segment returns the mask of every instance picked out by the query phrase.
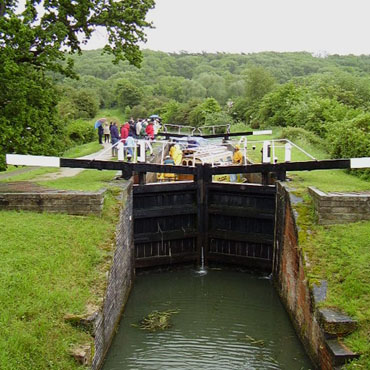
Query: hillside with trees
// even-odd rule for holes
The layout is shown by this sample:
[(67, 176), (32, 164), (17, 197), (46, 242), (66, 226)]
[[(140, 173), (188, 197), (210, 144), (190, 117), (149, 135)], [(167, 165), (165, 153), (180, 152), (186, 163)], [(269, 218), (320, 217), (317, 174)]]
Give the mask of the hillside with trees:
[(76, 79), (54, 76), (54, 80), (62, 97), (57, 107), (60, 116), (65, 122), (69, 119), (92, 118), (98, 109), (120, 109), (125, 117), (144, 118), (152, 114), (159, 114), (165, 123), (181, 124), (195, 126), (230, 123), (234, 124), (241, 123), (253, 128), (274, 127), (291, 127), (302, 136), (308, 135), (321, 141), (332, 158), (370, 156), (370, 56), (344, 56), (334, 55), (322, 58), (304, 52), (290, 53), (267, 52), (251, 54), (190, 54), (186, 53), (174, 54), (144, 50), (142, 67), (138, 69), (127, 62), (112, 65), (112, 56), (101, 54), (101, 50), (86, 51), (80, 56), (74, 58), (75, 70), (80, 77)]

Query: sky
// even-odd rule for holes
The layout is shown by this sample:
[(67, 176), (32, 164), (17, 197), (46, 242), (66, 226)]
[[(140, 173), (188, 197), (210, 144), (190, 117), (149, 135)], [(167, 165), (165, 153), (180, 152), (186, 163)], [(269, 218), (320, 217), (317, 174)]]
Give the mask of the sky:
[[(147, 19), (153, 22), (155, 28), (147, 31), (147, 44), (141, 44), (141, 48), (169, 52), (211, 52), (250, 53), (264, 51), (306, 51), (316, 54), (356, 54), (370, 54), (370, 0), (156, 0), (156, 7), (148, 13)], [(85, 49), (94, 49), (102, 47), (105, 41), (104, 32), (99, 30)]]

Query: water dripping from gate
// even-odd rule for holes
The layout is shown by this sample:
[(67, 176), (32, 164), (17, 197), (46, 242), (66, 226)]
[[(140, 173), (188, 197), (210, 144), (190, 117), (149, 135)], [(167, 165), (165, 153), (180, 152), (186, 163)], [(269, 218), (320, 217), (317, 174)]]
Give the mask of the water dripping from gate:
[(199, 269), (197, 270), (197, 274), (201, 276), (203, 276), (207, 274), (207, 270), (205, 266), (204, 257), (204, 248), (202, 245), (201, 252), (201, 265)]

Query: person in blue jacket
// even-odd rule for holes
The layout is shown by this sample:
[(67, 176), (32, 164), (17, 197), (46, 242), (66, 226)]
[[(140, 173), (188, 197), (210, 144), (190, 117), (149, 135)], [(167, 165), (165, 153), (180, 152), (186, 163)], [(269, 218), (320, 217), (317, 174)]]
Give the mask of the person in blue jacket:
[(120, 137), (118, 129), (117, 124), (118, 123), (114, 122), (111, 128), (111, 134), (112, 152), (112, 156), (116, 156), (118, 153), (117, 146), (115, 146), (116, 143), (120, 141), (121, 138)]

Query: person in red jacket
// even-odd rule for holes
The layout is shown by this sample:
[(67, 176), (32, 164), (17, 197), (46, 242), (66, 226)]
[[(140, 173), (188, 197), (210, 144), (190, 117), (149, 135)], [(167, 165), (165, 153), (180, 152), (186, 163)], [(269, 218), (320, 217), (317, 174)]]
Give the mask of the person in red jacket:
[(121, 140), (124, 144), (125, 143), (125, 139), (128, 137), (129, 131), (129, 123), (126, 122), (125, 124), (121, 126)]
[(154, 140), (154, 122), (152, 121), (150, 121), (147, 126), (146, 129), (146, 133), (149, 139), (149, 141), (147, 141), (147, 145), (150, 151), (150, 155), (153, 156), (153, 149), (151, 145), (150, 140)]
[(150, 140), (154, 140), (154, 128), (153, 121), (150, 121), (147, 126), (146, 128), (146, 132)]

